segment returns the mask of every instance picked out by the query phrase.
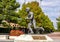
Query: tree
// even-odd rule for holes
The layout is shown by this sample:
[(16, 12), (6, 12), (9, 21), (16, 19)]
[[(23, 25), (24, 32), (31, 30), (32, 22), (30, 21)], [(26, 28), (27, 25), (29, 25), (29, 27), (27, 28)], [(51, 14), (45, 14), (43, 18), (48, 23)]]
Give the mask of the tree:
[[(47, 18), (49, 17), (45, 15), (41, 8), (40, 6), (39, 8), (39, 3), (37, 2), (30, 2), (32, 3), (23, 4), (21, 11), (20, 9), (18, 13), (19, 15), (20, 13), (20, 17), (24, 19), (23, 22), (19, 22), (22, 23), (24, 22), (25, 25), (23, 26), (27, 27), (27, 23), (25, 19), (27, 17), (26, 8), (26, 7), (30, 7), (31, 10), (29, 11), (32, 11), (34, 13), (34, 17), (36, 21), (36, 25), (40, 27), (41, 26), (45, 28), (45, 29), (48, 28), (49, 30), (51, 30), (49, 29), (54, 30), (53, 24), (49, 18)], [(21, 25), (21, 24), (20, 23), (20, 25)]]
[[(16, 0), (0, 0), (0, 18), (1, 16), (0, 20), (4, 20), (12, 22), (16, 23), (19, 17), (19, 16), (16, 11), (17, 9), (20, 5), (17, 1), (16, 3)], [(16, 22), (14, 22), (14, 21), (15, 21)]]
[(58, 20), (57, 25), (58, 31), (60, 31), (60, 17), (56, 18), (57, 22)]

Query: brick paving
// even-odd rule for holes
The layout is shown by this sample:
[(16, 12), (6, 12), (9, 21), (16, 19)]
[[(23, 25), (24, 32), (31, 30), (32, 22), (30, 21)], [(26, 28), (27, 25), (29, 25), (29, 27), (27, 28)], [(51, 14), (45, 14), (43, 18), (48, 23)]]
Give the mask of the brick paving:
[(48, 34), (48, 36), (55, 40), (55, 39), (59, 39), (60, 41), (60, 32), (53, 32), (55, 33)]
[(55, 33), (48, 34), (46, 34), (54, 40), (54, 42), (60, 42), (60, 32), (53, 32)]

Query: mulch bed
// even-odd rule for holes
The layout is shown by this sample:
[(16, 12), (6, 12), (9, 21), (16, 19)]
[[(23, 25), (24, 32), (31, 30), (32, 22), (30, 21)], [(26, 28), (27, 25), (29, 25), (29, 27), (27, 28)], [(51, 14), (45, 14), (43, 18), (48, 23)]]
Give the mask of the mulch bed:
[(24, 32), (19, 30), (11, 30), (10, 32), (10, 36), (19, 36), (23, 34), (24, 34)]

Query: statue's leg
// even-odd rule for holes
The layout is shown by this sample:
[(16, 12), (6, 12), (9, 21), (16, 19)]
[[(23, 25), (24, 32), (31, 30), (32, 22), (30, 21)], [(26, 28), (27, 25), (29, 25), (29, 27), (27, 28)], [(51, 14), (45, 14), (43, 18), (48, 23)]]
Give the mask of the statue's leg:
[(36, 30), (36, 22), (37, 21), (33, 20), (33, 25)]
[(30, 23), (29, 22), (28, 27), (32, 34), (33, 33), (34, 33), (31, 27), (32, 24)]

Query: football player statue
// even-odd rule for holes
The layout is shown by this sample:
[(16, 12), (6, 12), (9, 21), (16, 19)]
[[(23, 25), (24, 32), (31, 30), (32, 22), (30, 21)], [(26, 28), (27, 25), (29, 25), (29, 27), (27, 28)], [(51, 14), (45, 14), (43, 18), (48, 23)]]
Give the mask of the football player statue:
[(30, 8), (28, 6), (26, 9), (27, 14), (28, 12), (28, 17), (26, 19), (30, 21), (28, 24), (28, 27), (31, 33), (33, 34), (34, 33), (31, 27), (33, 25), (35, 29), (36, 27), (36, 23), (34, 17), (34, 13), (30, 11)]

